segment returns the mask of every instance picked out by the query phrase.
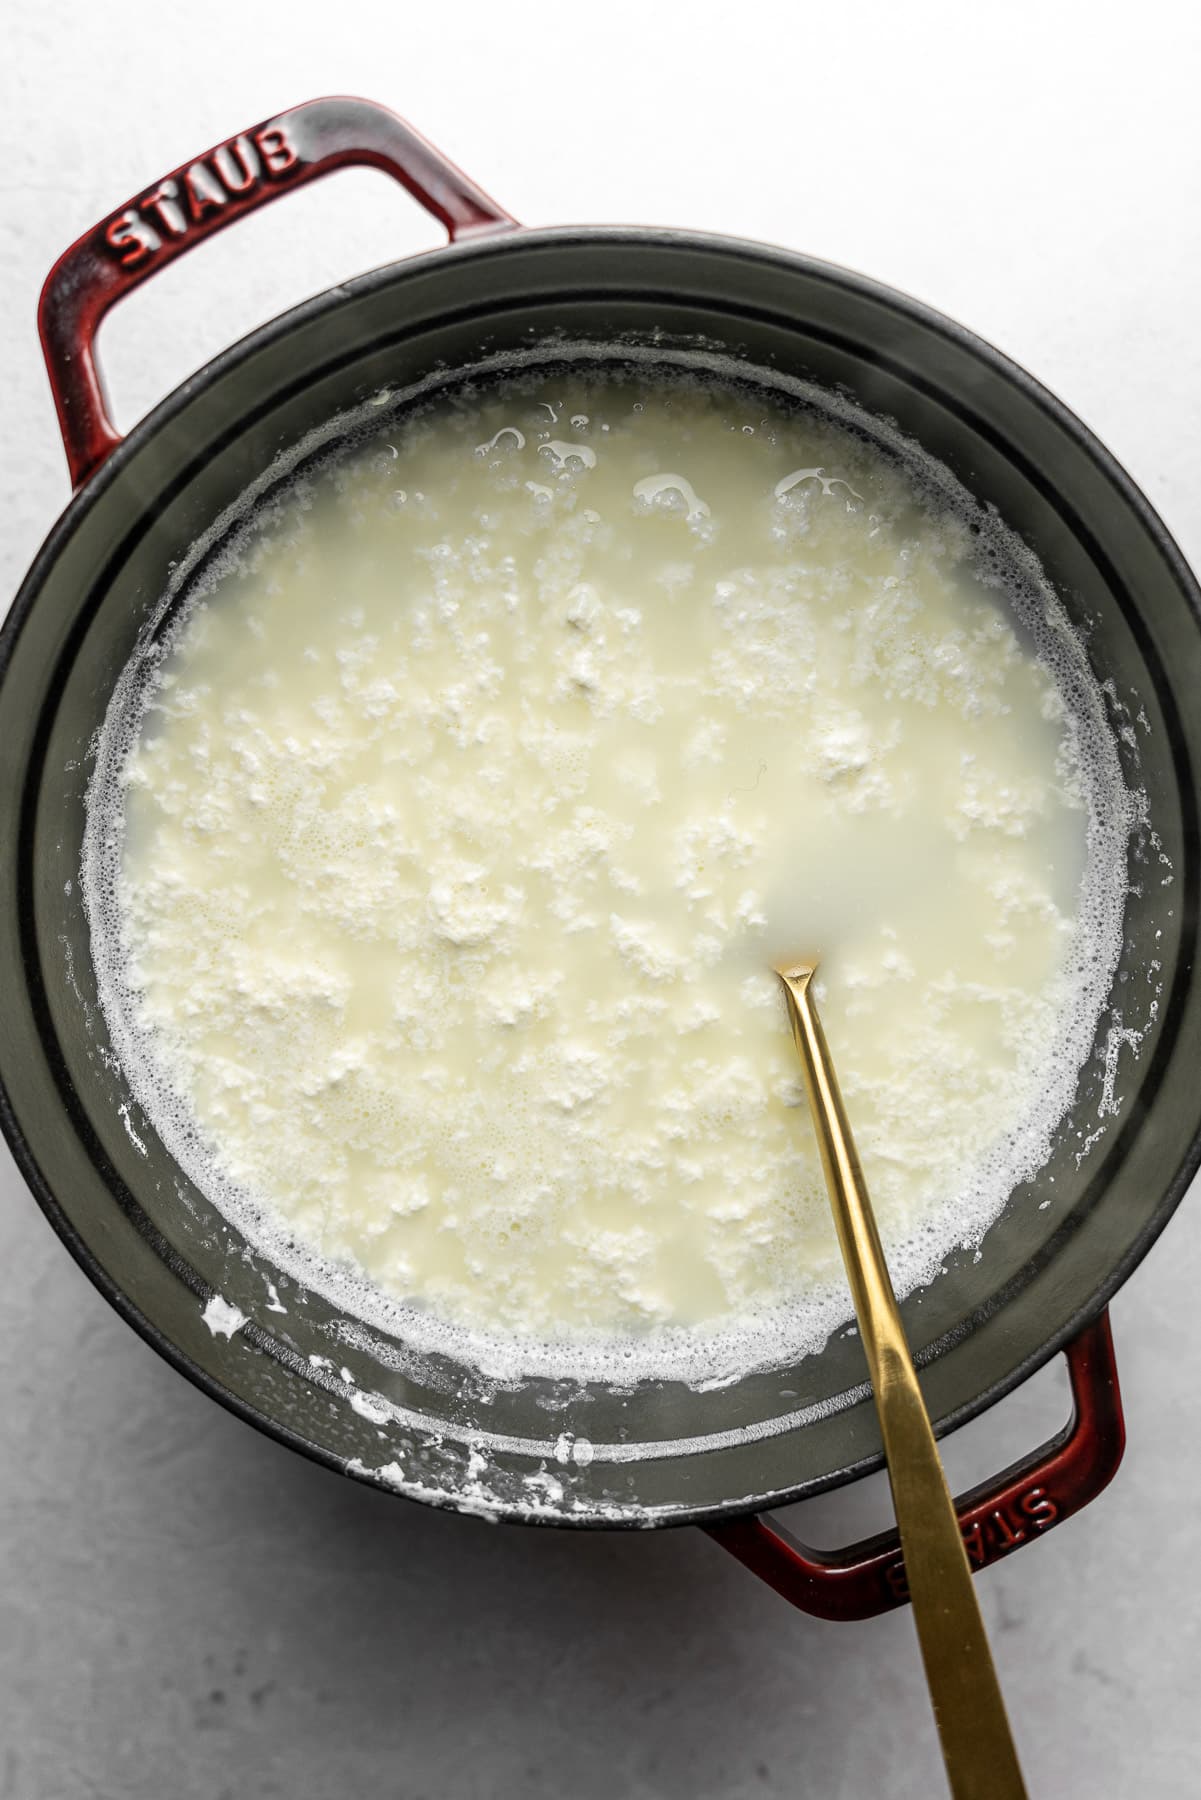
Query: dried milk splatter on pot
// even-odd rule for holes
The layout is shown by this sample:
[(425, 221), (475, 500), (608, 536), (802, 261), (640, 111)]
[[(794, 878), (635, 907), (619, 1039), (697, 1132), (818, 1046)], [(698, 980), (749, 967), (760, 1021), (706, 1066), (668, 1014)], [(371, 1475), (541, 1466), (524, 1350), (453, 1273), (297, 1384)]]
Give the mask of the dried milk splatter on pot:
[(93, 924), (107, 878), (117, 897), (97, 932), (110, 1028), (139, 1099), (194, 1175), (289, 1268), (357, 1287), (360, 1313), (510, 1343), (516, 1362), (603, 1363), (623, 1347), (648, 1369), (815, 1338), (844, 1310), (835, 1240), (770, 960), (791, 952), (821, 955), (823, 1010), (899, 1286), (907, 1290), (996, 1214), (1016, 1179), (1038, 1167), (1088, 1049), (1118, 947), (1126, 809), (1113, 748), (1083, 656), (1037, 581), (1007, 597), (993, 573), (1005, 535), (965, 499), (951, 507), (900, 454), (813, 411), (697, 383), (560, 378), (477, 393), (392, 426), (310, 474), (207, 576), (108, 731), (91, 802)]

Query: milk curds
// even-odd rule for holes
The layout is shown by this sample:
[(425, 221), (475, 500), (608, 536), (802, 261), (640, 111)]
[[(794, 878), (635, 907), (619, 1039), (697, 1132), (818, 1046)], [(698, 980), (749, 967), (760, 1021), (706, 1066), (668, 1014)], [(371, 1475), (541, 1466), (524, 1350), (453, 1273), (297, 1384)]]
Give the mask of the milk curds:
[(705, 1344), (743, 1342), (747, 1359), (817, 1341), (849, 1307), (794, 1054), (771, 966), (781, 955), (819, 956), (822, 1011), (899, 1289), (928, 1278), (950, 1246), (980, 1235), (1019, 1179), (1036, 1171), (1075, 1087), (1119, 946), (1125, 794), (1088, 665), (1027, 555), (945, 475), (855, 415), (720, 383), (632, 373), (538, 377), (457, 396), (367, 434), (305, 476), (234, 542), (113, 715), (92, 799), (116, 900), (95, 903), (113, 1035), (141, 1101), (200, 1182), (273, 1254), (375, 1316), (403, 1314), (410, 1330), (507, 1341), (516, 1361), (601, 1359), (632, 1344), (647, 1367), (682, 1367)]

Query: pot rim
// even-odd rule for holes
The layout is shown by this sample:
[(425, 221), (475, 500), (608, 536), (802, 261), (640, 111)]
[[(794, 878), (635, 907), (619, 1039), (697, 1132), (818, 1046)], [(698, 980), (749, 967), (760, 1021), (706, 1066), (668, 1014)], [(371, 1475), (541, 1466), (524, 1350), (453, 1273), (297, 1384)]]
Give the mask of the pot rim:
[[(245, 335), (190, 374), (133, 426), (101, 466), (78, 487), (37, 552), (0, 627), (0, 684), (5, 678), (19, 636), (50, 568), (81, 520), (152, 437), (184, 411), (198, 391), (310, 321), (335, 311), (349, 300), (383, 289), (416, 266), (483, 261), (537, 245), (564, 248), (596, 243), (691, 248), (744, 264), (781, 266), (892, 310), (991, 367), (1071, 437), (1140, 522), (1171, 572), (1201, 628), (1201, 590), (1176, 542), (1144, 494), (1108, 449), (1070, 408), (1013, 359), (960, 323), (900, 290), (857, 272), (783, 247), (734, 236), (659, 226), (558, 226), (514, 229), (464, 240), (375, 268), (298, 303)], [(267, 1435), (329, 1469), (381, 1487), (373, 1469), (348, 1467), (339, 1454), (315, 1443), (223, 1386), (141, 1311), (77, 1231), (49, 1186), (22, 1131), (0, 1072), (0, 1125), (18, 1167), (51, 1226), (96, 1288), (145, 1341), (210, 1398)], [(1013, 1368), (934, 1421), (936, 1435), (943, 1436), (985, 1412), (1046, 1364), (1098, 1315), (1150, 1250), (1201, 1168), (1201, 1119), (1176, 1173), (1143, 1226), (1086, 1301)], [(763, 1501), (751, 1495), (732, 1503), (674, 1510), (667, 1516), (609, 1518), (571, 1512), (507, 1516), (506, 1521), (584, 1529), (663, 1528), (744, 1517), (762, 1510)], [(776, 1493), (770, 1503), (777, 1508), (828, 1491), (883, 1468), (883, 1454), (872, 1452), (843, 1468)], [(1001, 1310), (1021, 1281), (1020, 1270), (996, 1296), (990, 1312)], [(895, 365), (908, 384), (921, 390), (924, 378), (909, 365)], [(424, 1503), (459, 1511), (453, 1496), (432, 1496)]]

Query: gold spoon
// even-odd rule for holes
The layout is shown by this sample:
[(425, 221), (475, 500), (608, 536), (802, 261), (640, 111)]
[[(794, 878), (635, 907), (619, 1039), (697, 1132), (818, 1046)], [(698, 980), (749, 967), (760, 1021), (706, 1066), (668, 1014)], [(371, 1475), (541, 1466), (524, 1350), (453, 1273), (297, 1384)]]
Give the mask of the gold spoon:
[(790, 963), (777, 967), (803, 1072), (830, 1198), (876, 1401), (912, 1607), (950, 1790), (955, 1800), (1025, 1800), (1026, 1792), (959, 1527), (904, 1331), (874, 1217), (826, 1040), (810, 988), (816, 965)]

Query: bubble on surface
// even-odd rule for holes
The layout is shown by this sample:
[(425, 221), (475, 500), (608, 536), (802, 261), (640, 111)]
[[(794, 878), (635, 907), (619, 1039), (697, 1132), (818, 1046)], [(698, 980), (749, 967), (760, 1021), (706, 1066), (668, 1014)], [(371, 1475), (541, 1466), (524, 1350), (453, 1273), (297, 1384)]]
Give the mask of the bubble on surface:
[(669, 501), (673, 495), (681, 501), (688, 520), (706, 519), (712, 515), (709, 505), (698, 497), (690, 482), (682, 475), (671, 473), (660, 473), (641, 479), (635, 483), (632, 491), (635, 498), (652, 505), (661, 500)]

